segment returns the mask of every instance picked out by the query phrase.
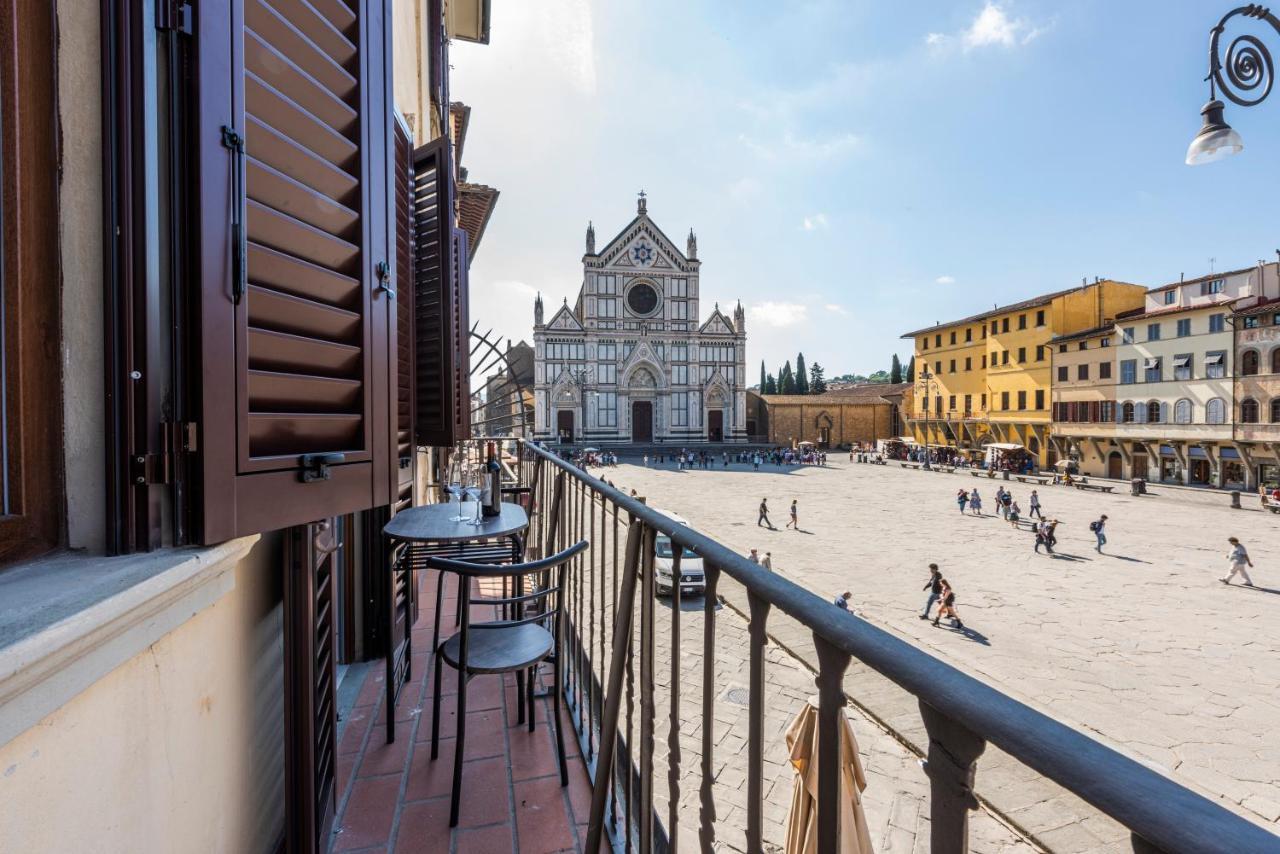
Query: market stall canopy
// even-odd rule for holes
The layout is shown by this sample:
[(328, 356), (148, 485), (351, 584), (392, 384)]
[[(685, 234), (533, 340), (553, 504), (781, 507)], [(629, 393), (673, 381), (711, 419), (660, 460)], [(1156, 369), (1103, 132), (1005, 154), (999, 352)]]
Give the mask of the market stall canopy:
[(984, 447), (1000, 450), (1023, 450), (1024, 446), (1019, 444), (1011, 443), (989, 443)]

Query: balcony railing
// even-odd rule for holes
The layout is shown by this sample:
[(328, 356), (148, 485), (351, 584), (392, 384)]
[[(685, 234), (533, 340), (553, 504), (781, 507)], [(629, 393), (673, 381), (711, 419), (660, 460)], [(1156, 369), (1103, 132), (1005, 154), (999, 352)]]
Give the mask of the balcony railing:
[[(840, 716), (845, 708), (844, 675), (854, 657), (914, 695), (929, 739), (925, 769), (930, 779), (931, 851), (941, 854), (968, 850), (968, 813), (977, 807), (974, 791), (978, 760), (989, 742), (1126, 826), (1136, 852), (1276, 851), (1277, 837), (1144, 765), (1033, 709), (760, 566), (538, 446), (520, 440), (519, 478), (531, 489), (530, 549), (548, 551), (585, 538), (592, 544), (573, 564), (563, 654), (565, 698), (594, 784), (586, 850), (596, 851), (606, 833), (615, 851), (674, 851), (683, 821), (693, 823), (692, 809), (681, 810), (682, 791), (697, 792), (696, 833), (702, 851), (711, 851), (718, 833), (714, 775), (719, 767), (713, 724), (720, 687), (716, 675), (717, 587), (727, 576), (747, 589), (749, 654), (746, 839), (747, 851), (763, 852), (766, 630), (774, 608), (811, 630), (818, 655), (819, 755), (838, 756)], [(679, 581), (673, 584), (671, 608), (661, 606), (656, 592), (655, 559), (659, 535), (670, 539), (673, 578), (681, 577), (680, 556), (687, 551), (702, 559), (707, 593), (693, 604), (702, 615), (701, 638), (682, 637), (683, 608)], [(839, 765), (828, 761), (819, 764), (818, 851), (837, 851)], [(698, 703), (689, 705), (679, 691), (683, 647), (700, 646)], [(697, 762), (685, 763), (680, 740), (682, 727), (701, 731)], [(669, 689), (659, 692), (658, 644), (670, 653)], [(656, 741), (660, 713), (667, 715), (665, 745)]]

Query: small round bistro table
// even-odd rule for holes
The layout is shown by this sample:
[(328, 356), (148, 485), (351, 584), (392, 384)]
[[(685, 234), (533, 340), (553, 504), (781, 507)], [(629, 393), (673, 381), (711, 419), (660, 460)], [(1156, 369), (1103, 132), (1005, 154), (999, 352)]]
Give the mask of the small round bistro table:
[[(384, 536), (407, 544), (406, 554), (393, 567), (393, 572), (412, 568), (426, 554), (479, 563), (516, 563), (523, 558), (523, 532), (530, 526), (525, 508), (513, 503), (502, 502), (499, 516), (480, 517), (480, 525), (469, 521), (476, 516), (477, 502), (461, 502), (445, 502), (407, 508), (397, 513), (383, 528)], [(400, 686), (409, 680), (412, 655), (412, 627), (408, 625), (412, 617), (406, 617), (403, 643), (391, 643), (389, 626), (386, 656), (386, 734), (388, 743), (394, 742), (396, 705)], [(439, 628), (443, 598), (444, 576), (442, 572), (438, 581), (432, 645), (433, 654), (439, 642)], [(396, 623), (396, 597), (391, 596), (390, 623)], [(459, 609), (466, 606), (461, 588), (458, 595)], [(465, 516), (467, 521), (454, 521), (454, 516)], [(519, 718), (523, 720), (523, 701)]]

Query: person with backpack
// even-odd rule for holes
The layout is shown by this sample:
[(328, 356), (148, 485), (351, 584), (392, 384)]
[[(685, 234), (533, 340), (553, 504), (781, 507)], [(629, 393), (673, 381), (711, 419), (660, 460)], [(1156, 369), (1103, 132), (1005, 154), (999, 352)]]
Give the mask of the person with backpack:
[(966, 505), (969, 500), (969, 495), (962, 487), (958, 492), (956, 499), (960, 513), (963, 515)]
[(935, 603), (941, 598), (942, 590), (942, 578), (939, 567), (936, 563), (929, 563), (930, 577), (926, 584), (922, 589), (929, 591), (929, 593), (924, 610), (918, 617), (922, 620), (927, 620), (930, 611)]
[(1090, 529), (1095, 535), (1097, 540), (1096, 551), (1100, 553), (1103, 546), (1108, 542), (1105, 533), (1105, 527), (1107, 516), (1104, 514), (1097, 520), (1089, 524)]

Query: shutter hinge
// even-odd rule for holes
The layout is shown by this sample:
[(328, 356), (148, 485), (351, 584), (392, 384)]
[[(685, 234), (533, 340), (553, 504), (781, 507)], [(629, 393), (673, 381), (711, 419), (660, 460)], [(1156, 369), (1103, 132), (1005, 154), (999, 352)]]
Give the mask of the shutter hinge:
[(193, 31), (193, 10), (191, 4), (182, 0), (157, 0), (156, 25), (157, 30), (164, 31), (176, 31), (190, 36)]
[(396, 292), (393, 285), (389, 264), (385, 261), (379, 261), (375, 268), (375, 273), (379, 282), (379, 286), (388, 296), (393, 301), (396, 297)]
[(136, 485), (172, 484), (177, 478), (177, 463), (180, 455), (194, 452), (197, 448), (196, 423), (161, 422), (162, 450), (158, 453), (132, 454), (130, 473), (132, 482)]

